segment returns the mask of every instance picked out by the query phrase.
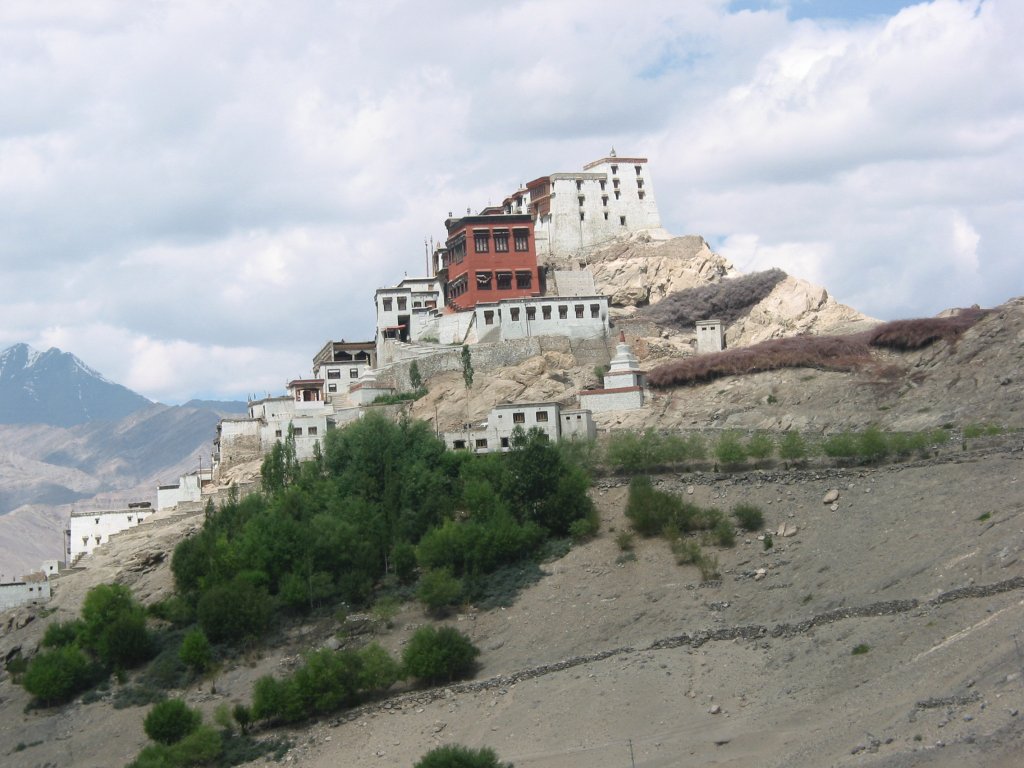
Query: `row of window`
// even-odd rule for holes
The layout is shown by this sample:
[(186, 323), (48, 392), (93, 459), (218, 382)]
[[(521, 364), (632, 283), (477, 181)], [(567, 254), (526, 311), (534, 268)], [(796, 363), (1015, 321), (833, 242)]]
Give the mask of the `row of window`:
[[(492, 290), (492, 279), (496, 278), (496, 290), (512, 290), (513, 272), (497, 272), (496, 275), (489, 271), (479, 271), (475, 274), (477, 289), (483, 291)], [(528, 271), (516, 271), (515, 276), (515, 288), (521, 290), (527, 290), (532, 288), (532, 273)]]
[[(341, 379), (341, 371), (336, 369), (331, 369), (327, 371), (327, 379)], [(349, 377), (353, 379), (358, 378), (359, 372), (359, 368), (351, 368), (349, 371)]]
[[(488, 253), (490, 249), (490, 243), (493, 237), (494, 252), (505, 253), (509, 251), (509, 231), (497, 230), (492, 232), (480, 230), (482, 231), (474, 231), (474, 248), (476, 253)], [(527, 252), (529, 248), (529, 230), (513, 230), (513, 244), (515, 252)]]
[[(484, 310), (484, 325), (494, 325), (495, 314), (494, 310)], [(552, 320), (552, 305), (546, 304), (541, 306), (543, 320)], [(574, 309), (575, 317), (582, 320), (585, 316), (586, 307), (582, 304), (575, 304)], [(519, 307), (510, 307), (509, 312), (511, 321), (518, 322), (521, 316), (521, 311)], [(590, 304), (589, 309), (591, 318), (596, 319), (600, 317), (600, 304)], [(536, 319), (536, 306), (526, 306), (526, 320), (531, 321)], [(568, 305), (558, 305), (558, 311), (559, 319), (563, 320), (568, 319)], [(500, 310), (498, 310), (498, 317), (500, 320)]]
[[(314, 426), (310, 426), (306, 428), (306, 435), (311, 436), (318, 436), (318, 427)], [(303, 427), (294, 427), (294, 434), (297, 438), (303, 436)], [(275, 438), (282, 438), (283, 435), (282, 430), (275, 430)]]

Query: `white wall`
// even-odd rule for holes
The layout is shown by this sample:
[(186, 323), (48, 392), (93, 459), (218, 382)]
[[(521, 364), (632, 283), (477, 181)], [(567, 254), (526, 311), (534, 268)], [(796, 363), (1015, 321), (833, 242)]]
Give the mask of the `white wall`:
[[(585, 297), (547, 297), (523, 299), (509, 299), (493, 304), (478, 304), (473, 312), (476, 316), (476, 337), (479, 342), (492, 342), (546, 335), (558, 335), (580, 339), (600, 338), (608, 332), (608, 298), (604, 296), (589, 296)], [(582, 317), (577, 317), (577, 307), (582, 307)], [(549, 317), (545, 319), (545, 307), (550, 310)], [(530, 318), (529, 308), (533, 308), (533, 319)], [(561, 308), (565, 309), (565, 318), (561, 317)], [(488, 312), (492, 313), (488, 324)]]
[(174, 507), (181, 502), (192, 502), (201, 501), (201, 484), (199, 476), (195, 474), (180, 476), (178, 484), (157, 487), (157, 509), (160, 510)]
[(594, 413), (616, 410), (629, 410), (643, 407), (644, 395), (642, 389), (636, 388), (623, 391), (608, 391), (580, 392), (579, 398), (581, 407), (588, 409)]
[(17, 582), (0, 584), (0, 610), (5, 610), (29, 603), (48, 601), (51, 595), (50, 583), (46, 580), (35, 582)]
[(112, 535), (137, 525), (154, 513), (151, 507), (114, 510), (90, 512), (77, 512), (72, 514), (69, 525), (70, 533), (70, 551), (68, 555), (69, 561), (73, 561), (79, 554), (88, 554), (98, 546), (106, 543)]

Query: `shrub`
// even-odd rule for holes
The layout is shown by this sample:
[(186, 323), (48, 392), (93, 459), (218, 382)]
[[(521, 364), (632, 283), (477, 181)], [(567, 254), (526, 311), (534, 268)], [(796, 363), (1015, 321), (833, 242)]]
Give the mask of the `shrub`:
[(94, 677), (89, 660), (77, 646), (69, 645), (38, 654), (29, 663), (21, 680), (23, 687), (45, 706), (66, 702), (89, 686)]
[(833, 458), (851, 458), (857, 456), (859, 452), (859, 448), (857, 438), (853, 433), (847, 432), (843, 432), (828, 437), (822, 444), (822, 449), (826, 456)]
[(397, 661), (382, 647), (376, 643), (371, 643), (358, 651), (360, 666), (358, 682), (361, 690), (366, 692), (381, 691), (386, 690), (402, 677), (402, 671), (401, 664)]
[(356, 702), (359, 693), (360, 661), (356, 653), (351, 651), (342, 651), (336, 652), (326, 648), (309, 653), (306, 657), (305, 664), (296, 671), (291, 681), (294, 685), (301, 703), (302, 714), (306, 717), (333, 712), (345, 706), (350, 706)]
[(178, 595), (174, 595), (147, 607), (147, 612), (154, 617), (168, 622), (174, 626), (179, 628), (187, 626), (195, 621), (195, 611), (188, 601)]
[(257, 636), (265, 630), (269, 622), (272, 609), (269, 596), (265, 590), (254, 585), (248, 579), (237, 577), (228, 583), (217, 585), (204, 592), (197, 605), (197, 616), (201, 628), (209, 640), (215, 643), (236, 641), (251, 636)]
[(408, 542), (403, 541), (396, 544), (392, 550), (391, 562), (394, 572), (401, 584), (411, 584), (415, 579), (415, 573), (417, 564), (415, 547)]
[(599, 529), (599, 520), (595, 509), (592, 514), (574, 521), (569, 527), (569, 534), (573, 541), (578, 542), (586, 541), (594, 537)]
[(251, 711), (254, 720), (278, 720), (286, 723), (301, 721), (305, 716), (304, 710), (297, 686), (290, 680), (280, 681), (268, 675), (258, 679), (253, 687), (253, 697)]
[(722, 433), (715, 448), (715, 456), (720, 463), (727, 466), (739, 464), (746, 460), (747, 452), (743, 445), (741, 444), (737, 433), (731, 431), (727, 431)]
[(194, 629), (185, 636), (179, 650), (179, 657), (182, 662), (197, 673), (205, 672), (211, 666), (212, 656), (209, 641), (201, 629)]
[(750, 437), (746, 446), (746, 451), (749, 456), (757, 461), (762, 461), (770, 457), (774, 451), (775, 447), (774, 443), (770, 437), (759, 433)]
[(169, 754), (172, 765), (181, 766), (196, 766), (210, 764), (221, 754), (222, 746), (221, 736), (213, 727), (201, 725), (169, 748)]
[(143, 723), (145, 732), (152, 740), (168, 745), (176, 743), (197, 729), (201, 723), (202, 718), (201, 713), (188, 707), (182, 699), (169, 699), (156, 704), (147, 715)]
[(672, 551), (675, 556), (677, 564), (682, 565), (699, 563), (702, 557), (702, 552), (699, 542), (693, 539), (676, 539), (671, 546)]
[(701, 557), (696, 563), (700, 571), (703, 581), (712, 581), (720, 579), (719, 562), (717, 555), (713, 554), (702, 553)]
[(50, 624), (47, 628), (41, 643), (44, 648), (56, 648), (74, 644), (77, 640), (85, 624), (80, 620), (73, 620), (68, 622), (58, 622)]
[(103, 584), (92, 588), (87, 594), (82, 606), (82, 625), (78, 633), (78, 642), (86, 649), (95, 653), (107, 667), (131, 667), (151, 657), (154, 649), (152, 638), (146, 627), (144, 610), (135, 601), (127, 587), (114, 584)]
[(479, 651), (466, 636), (451, 627), (436, 628), (431, 626), (425, 626), (416, 631), (405, 647), (403, 654), (403, 666), (408, 675), (428, 684), (447, 682), (472, 676), (475, 666), (475, 658), (479, 655)]
[(620, 531), (616, 536), (616, 543), (621, 551), (630, 551), (634, 549), (635, 543), (634, 535), (627, 531)]
[(855, 646), (854, 647), (851, 652), (852, 655), (862, 655), (868, 653), (870, 650), (870, 645), (862, 643)]
[(889, 447), (885, 435), (877, 428), (873, 426), (867, 429), (858, 436), (858, 443), (857, 447), (858, 453), (863, 461), (871, 463), (880, 461), (888, 455), (889, 451)]
[(958, 314), (946, 317), (891, 321), (875, 327), (868, 335), (869, 342), (872, 346), (889, 348), (903, 351), (919, 349), (941, 339), (953, 341), (985, 316), (986, 311), (972, 308), (961, 310)]
[(250, 728), (253, 718), (251, 709), (246, 705), (239, 703), (234, 706), (231, 713), (234, 720), (237, 723), (242, 734), (246, 734)]
[(786, 273), (780, 269), (774, 268), (764, 271), (752, 273), (728, 280), (724, 280), (671, 293), (656, 304), (640, 309), (640, 314), (658, 323), (691, 330), (696, 322), (712, 317), (719, 318), (727, 324), (742, 316), (748, 308), (768, 296), (777, 284), (786, 278)]
[(741, 503), (734, 506), (732, 512), (741, 528), (747, 531), (757, 531), (764, 527), (764, 516), (762, 510), (755, 505), (747, 503)]
[(643, 536), (648, 537), (660, 534), (667, 525), (672, 524), (682, 531), (690, 530), (691, 523), (696, 508), (685, 504), (674, 495), (653, 489), (649, 477), (638, 476), (631, 479), (626, 511), (626, 515), (634, 529)]
[(415, 764), (413, 768), (513, 768), (511, 763), (501, 763), (493, 750), (486, 748), (475, 750), (459, 745), (447, 745), (432, 750), (427, 753)]
[(719, 546), (728, 547), (733, 547), (735, 544), (735, 529), (728, 519), (722, 517), (715, 525), (712, 531), (713, 537)]
[(763, 546), (764, 552), (773, 548), (773, 537), (769, 534), (765, 534), (763, 541)]
[(417, 597), (427, 608), (431, 613), (443, 613), (451, 606), (457, 604), (461, 598), (463, 589), (462, 582), (452, 575), (451, 571), (445, 568), (428, 571), (421, 576), (420, 582), (417, 592)]
[(798, 432), (792, 431), (787, 431), (784, 435), (779, 447), (779, 455), (784, 461), (791, 462), (798, 462), (804, 460), (807, 456), (808, 452), (806, 444), (804, 440)]

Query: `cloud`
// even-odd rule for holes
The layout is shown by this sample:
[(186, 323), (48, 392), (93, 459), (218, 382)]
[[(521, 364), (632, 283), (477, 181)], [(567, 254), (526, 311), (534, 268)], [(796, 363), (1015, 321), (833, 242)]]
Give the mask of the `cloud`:
[(621, 3), (587, 0), (469, 5), (452, 0), (424, 3), (251, 2), (41, 3), (13, 1), (0, 10), (0, 341), (58, 345), (148, 396), (178, 402), (196, 394), (243, 395), (308, 371), (312, 356), (328, 338), (368, 338), (372, 330), (372, 290), (423, 270), (425, 238), (442, 238), (445, 215), (500, 200), (520, 183), (545, 173), (575, 169), (610, 148), (649, 156), (663, 221), (674, 233), (702, 233), (743, 269), (778, 267), (826, 286), (835, 296), (879, 317), (927, 314), (952, 304), (996, 303), (1024, 281), (1016, 246), (1023, 237), (1024, 65), (1017, 43), (1024, 31), (1024, 8), (1008, 0), (858, 4), (859, 16), (829, 11), (816, 19), (804, 3), (652, 0), (624, 23)]

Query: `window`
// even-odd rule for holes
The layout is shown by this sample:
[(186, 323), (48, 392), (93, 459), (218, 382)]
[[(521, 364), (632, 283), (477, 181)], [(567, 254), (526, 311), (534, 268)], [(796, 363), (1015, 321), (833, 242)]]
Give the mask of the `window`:
[(494, 240), (494, 251), (504, 253), (509, 251), (509, 233), (506, 231), (496, 231), (493, 236)]
[(358, 378), (359, 372), (358, 368), (351, 368), (349, 371), (349, 375), (350, 379), (353, 379)]
[(496, 277), (497, 281), (497, 290), (510, 290), (512, 287), (512, 272), (498, 272)]
[(413, 306), (414, 308), (418, 308), (422, 307), (422, 302), (418, 301), (414, 301)]
[(526, 314), (527, 320), (531, 321), (536, 319), (536, 308), (532, 306), (526, 307)]
[(510, 319), (513, 321), (519, 321), (520, 317), (520, 309), (514, 307), (510, 309)]
[(132, 515), (128, 515), (127, 517), (127, 521), (130, 522), (132, 521)]
[(478, 438), (475, 442), (476, 448), (481, 448), (486, 449), (488, 446), (488, 442), (486, 438)]
[(580, 220), (580, 221), (584, 221), (585, 219), (585, 213), (582, 211), (581, 210), (579, 214)]
[(585, 203), (585, 196), (581, 195), (578, 198), (578, 205), (582, 207)]
[(582, 186), (583, 184), (582, 180), (578, 180), (577, 179), (576, 184), (577, 191), (582, 190)]
[(485, 232), (474, 232), (474, 248), (476, 253), (485, 253), (489, 251), (489, 233)]
[(501, 438), (500, 439), (500, 443), (502, 448), (509, 448), (509, 438), (507, 437), (503, 437)]
[(94, 521), (96, 525), (98, 525), (100, 521), (100, 518), (94, 518)]
[(614, 195), (616, 200), (619, 200), (621, 196), (621, 192), (619, 190), (615, 190)]
[(538, 411), (535, 415), (535, 421), (538, 423), (544, 423), (548, 422), (548, 411)]
[(638, 191), (638, 196), (641, 201), (645, 198), (645, 193), (642, 189)]
[(466, 440), (454, 440), (453, 443), (453, 449), (466, 449)]
[(603, 214), (603, 218), (607, 221), (609, 219), (609, 215), (607, 211), (606, 210)]
[(617, 179), (613, 179), (613, 188), (617, 190), (618, 188), (619, 190), (619, 180)]
[(544, 305), (542, 308), (542, 316), (544, 320), (550, 320), (552, 314), (551, 305)]
[(635, 167), (634, 165), (636, 175), (639, 176), (641, 175), (641, 167), (640, 165), (636, 165)]
[(525, 416), (525, 412), (513, 412), (513, 423), (522, 424), (526, 422)]
[(608, 202), (608, 196), (603, 194), (602, 199), (602, 205), (607, 208)]
[(644, 185), (644, 183), (643, 179), (639, 178), (636, 181), (638, 190), (639, 189), (643, 189)]
[(297, 428), (294, 428), (294, 435), (297, 437), (302, 436), (303, 432), (303, 428), (299, 427), (295, 427)]
[(383, 298), (382, 301), (382, 309), (387, 312), (392, 311), (392, 305), (393, 303), (391, 298)]
[(96, 535), (95, 537), (95, 541), (98, 546), (101, 543), (102, 537), (101, 535)]
[(591, 318), (598, 318), (600, 313), (600, 304), (590, 304), (590, 314)]
[(493, 325), (494, 321), (494, 313), (491, 309), (484, 312), (484, 319), (486, 325)]
[(87, 545), (88, 543), (89, 538), (90, 537), (86, 536), (84, 537), (83, 538), (83, 545)]
[(334, 379), (340, 379), (341, 373), (339, 369), (329, 369), (327, 372), (327, 380)]
[(625, 226), (626, 224), (626, 215), (625, 217), (624, 215), (619, 217), (620, 222), (620, 226)]
[(600, 187), (601, 191), (605, 191), (606, 187), (606, 181), (601, 179), (600, 183)]
[(559, 319), (566, 319), (568, 315), (568, 305), (561, 305), (558, 307), (559, 313)]
[(614, 175), (618, 173), (618, 166), (616, 165), (612, 165), (611, 167), (611, 171), (613, 175)]
[(277, 438), (281, 438), (282, 436), (282, 430), (278, 429), (276, 430), (275, 431), (275, 437)]
[(406, 297), (400, 297), (397, 299), (398, 311), (405, 311), (407, 307), (407, 301)]
[(328, 386), (328, 391), (329, 393), (333, 393), (337, 392), (337, 384), (335, 383), (329, 383)]
[(516, 287), (519, 289), (530, 289), (532, 286), (532, 273), (528, 271), (516, 271)]
[(477, 272), (476, 275), (477, 286), (478, 290), (489, 291), (492, 289), (492, 273), (488, 271), (484, 272)]
[(529, 250), (529, 230), (514, 230), (514, 249), (518, 252), (525, 252)]
[(576, 318), (580, 319), (584, 317), (584, 305), (574, 305), (575, 314)]

